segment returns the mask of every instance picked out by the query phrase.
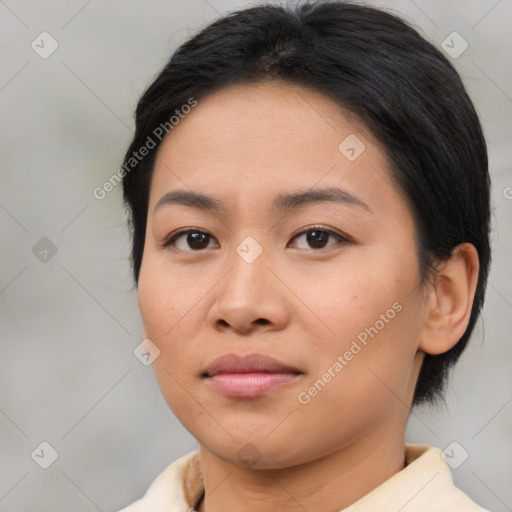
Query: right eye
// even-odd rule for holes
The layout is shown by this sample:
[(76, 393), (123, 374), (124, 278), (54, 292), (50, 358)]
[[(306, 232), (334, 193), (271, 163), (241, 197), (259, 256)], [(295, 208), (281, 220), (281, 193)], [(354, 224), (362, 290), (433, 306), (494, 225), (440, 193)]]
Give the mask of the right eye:
[[(162, 247), (166, 248), (170, 247), (185, 251), (192, 252), (197, 252), (203, 249), (206, 249), (208, 244), (208, 239), (214, 238), (207, 233), (196, 229), (188, 229), (186, 230), (182, 230), (175, 233), (162, 244)], [(177, 243), (182, 239), (185, 239), (180, 248)], [(194, 249), (190, 251), (186, 248), (188, 244), (188, 247)], [(187, 234), (186, 238), (183, 237)]]

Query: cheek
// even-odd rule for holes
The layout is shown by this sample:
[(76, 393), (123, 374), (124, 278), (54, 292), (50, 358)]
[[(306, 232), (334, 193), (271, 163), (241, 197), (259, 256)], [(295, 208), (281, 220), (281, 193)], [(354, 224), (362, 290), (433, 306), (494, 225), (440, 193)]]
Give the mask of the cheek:
[(158, 384), (166, 401), (168, 397), (179, 396), (179, 384), (183, 378), (179, 375), (179, 369), (183, 367), (182, 360), (185, 356), (186, 344), (180, 344), (179, 338), (183, 338), (180, 330), (181, 324), (179, 320), (185, 313), (180, 310), (184, 302), (175, 298), (176, 293), (175, 286), (171, 286), (166, 275), (159, 271), (149, 255), (145, 257), (141, 266), (138, 287), (138, 299), (143, 329), (143, 337), (150, 339), (152, 343), (158, 347), (159, 354), (152, 364)]
[[(359, 262), (352, 270), (346, 269), (341, 273), (333, 274), (333, 279), (320, 288), (303, 289), (302, 293), (309, 297), (310, 303), (315, 304), (321, 323), (316, 322), (316, 341), (321, 343), (322, 350), (318, 351), (320, 345), (316, 345), (316, 361), (310, 384), (314, 382), (329, 370), (336, 375), (332, 388), (339, 387), (338, 398), (342, 396), (356, 400), (362, 399), (379, 400), (386, 394), (386, 386), (401, 393), (409, 379), (413, 359), (416, 352), (422, 307), (420, 293), (415, 288), (418, 278), (414, 261), (381, 255), (379, 259)], [(315, 330), (312, 323), (307, 328), (313, 337)], [(319, 330), (324, 333), (319, 340)], [(380, 377), (385, 383), (379, 382)]]
[[(358, 317), (359, 326), (354, 319), (350, 319), (352, 333), (338, 337), (337, 344), (329, 345), (322, 355), (322, 361), (317, 364), (310, 376), (299, 391), (300, 413), (309, 415), (312, 426), (316, 421), (324, 436), (322, 443), (326, 443), (326, 448), (335, 439), (339, 438), (340, 428), (348, 438), (356, 438), (368, 429), (372, 428), (386, 417), (399, 416), (404, 409), (404, 404), (408, 402), (413, 380), (411, 380), (412, 363), (415, 352), (412, 328), (412, 321), (405, 306), (401, 309), (397, 303), (394, 308), (381, 310), (388, 322), (377, 317), (376, 321), (371, 314)], [(364, 326), (366, 318), (372, 319)]]
[(164, 292), (165, 288), (161, 284), (158, 273), (154, 271), (150, 264), (147, 263), (147, 259), (144, 259), (140, 270), (138, 286), (138, 299), (140, 312), (144, 330), (144, 336), (150, 339), (154, 343), (161, 348), (162, 336), (164, 329), (164, 324), (168, 324), (165, 319), (168, 306)]
[(188, 361), (192, 355), (186, 351), (189, 344), (181, 342), (188, 337), (182, 331), (184, 323), (179, 321), (190, 307), (183, 301), (176, 299), (176, 283), (170, 283), (165, 274), (158, 270), (149, 255), (142, 263), (139, 277), (138, 290), (138, 298), (143, 328), (143, 336), (150, 339), (158, 348), (160, 352), (152, 365), (155, 376), (163, 397), (170, 408), (180, 421), (184, 422), (190, 414), (189, 410), (193, 405), (184, 390), (187, 386), (186, 382), (192, 369)]
[(145, 336), (149, 338), (162, 350), (172, 343), (178, 332), (182, 338), (187, 336), (182, 331), (198, 308), (193, 308), (199, 302), (200, 291), (186, 286), (180, 279), (180, 273), (172, 272), (162, 264), (161, 259), (158, 255), (152, 255), (150, 251), (143, 259), (140, 272), (138, 287), (138, 300)]
[(359, 268), (355, 267), (333, 275), (332, 279), (320, 286), (307, 286), (302, 290), (302, 295), (308, 297), (308, 302), (315, 306), (314, 311), (318, 313), (318, 317), (327, 328), (326, 333), (332, 342), (332, 348), (341, 349), (352, 340), (357, 338), (363, 343), (372, 333), (376, 334), (375, 323), (378, 333), (388, 330), (388, 325), (393, 322), (400, 305), (393, 306), (400, 298), (400, 287), (395, 285), (383, 274), (372, 275), (371, 269), (362, 268), (361, 262)]

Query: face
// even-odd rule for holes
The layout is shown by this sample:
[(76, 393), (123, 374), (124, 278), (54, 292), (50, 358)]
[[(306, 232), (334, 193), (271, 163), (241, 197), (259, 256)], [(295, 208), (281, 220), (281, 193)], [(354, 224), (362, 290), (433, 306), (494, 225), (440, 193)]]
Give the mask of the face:
[[(414, 222), (406, 202), (392, 180), (383, 149), (360, 123), (323, 95), (297, 86), (270, 83), (230, 86), (199, 101), (197, 106), (175, 126), (160, 146), (151, 183), (146, 238), (137, 291), (145, 336), (158, 348), (153, 366), (163, 397), (180, 421), (205, 449), (224, 461), (243, 464), (247, 454), (255, 468), (279, 468), (308, 462), (356, 443), (379, 439), (405, 424), (421, 360), (418, 344), (423, 327), (424, 294), (420, 285)], [(213, 202), (194, 201), (175, 191), (207, 195)]]

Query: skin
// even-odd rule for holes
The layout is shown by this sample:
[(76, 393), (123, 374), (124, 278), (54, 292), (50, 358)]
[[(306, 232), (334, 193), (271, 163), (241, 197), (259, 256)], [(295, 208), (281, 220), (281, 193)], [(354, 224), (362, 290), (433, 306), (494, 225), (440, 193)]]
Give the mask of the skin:
[[(243, 510), (338, 511), (359, 499), (404, 467), (405, 430), (415, 385), (425, 352), (442, 353), (455, 344), (467, 328), (476, 285), (479, 258), (472, 244), (461, 244), (452, 258), (440, 265), (436, 280), (421, 282), (415, 240), (415, 224), (405, 199), (392, 181), (383, 148), (356, 119), (323, 95), (298, 86), (269, 82), (263, 84), (230, 86), (203, 99), (166, 137), (159, 149), (151, 183), (146, 238), (137, 292), (145, 336), (161, 351), (152, 364), (161, 392), (174, 414), (199, 443), (206, 494), (199, 511)], [(200, 375), (214, 358), (228, 353), (268, 355), (300, 369), (303, 374), (286, 385), (257, 398), (229, 398), (212, 389)], [(349, 204), (319, 202), (287, 213), (270, 211), (270, 202), (278, 193), (337, 186), (362, 200), (369, 209)], [(403, 308), (305, 405), (297, 397), (313, 385), (349, 349), (356, 336), (377, 321), (396, 302)], [(210, 194), (222, 201), (226, 212), (215, 213), (181, 205), (165, 205), (154, 211), (161, 196), (177, 188)], [(188, 245), (186, 234), (166, 249), (162, 244), (174, 233), (186, 227), (210, 234), (200, 247)], [(351, 133), (365, 143), (365, 150), (352, 162), (337, 147)], [(254, 262), (248, 264), (235, 250), (250, 235), (264, 250)], [(345, 243), (333, 235), (316, 247), (303, 232), (317, 225), (349, 239)], [(250, 464), (237, 455), (249, 442), (258, 450)]]

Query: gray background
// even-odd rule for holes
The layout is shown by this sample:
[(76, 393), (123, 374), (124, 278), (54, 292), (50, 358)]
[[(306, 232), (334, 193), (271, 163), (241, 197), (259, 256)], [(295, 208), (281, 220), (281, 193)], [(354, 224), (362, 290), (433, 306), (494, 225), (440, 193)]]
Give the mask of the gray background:
[[(0, 512), (51, 510), (55, 512), (114, 511), (139, 498), (156, 476), (173, 460), (198, 446), (173, 416), (159, 392), (151, 367), (142, 365), (132, 352), (142, 339), (136, 294), (129, 273), (129, 242), (119, 185), (101, 201), (92, 195), (119, 167), (131, 136), (136, 100), (179, 44), (217, 16), (250, 4), (239, 0), (142, 1), (132, 0), (46, 1), (0, 0), (1, 66), (0, 70), (1, 148), (0, 222), (2, 239), (0, 265), (1, 354), (0, 365)], [(481, 505), (493, 511), (512, 510), (512, 343), (512, 281), (510, 259), (512, 244), (512, 174), (511, 169), (512, 63), (512, 0), (432, 1), (390, 0), (373, 4), (393, 9), (410, 21), (437, 47), (455, 30), (470, 44), (455, 63), (481, 116), (489, 146), (493, 191), (493, 263), (483, 317), (451, 380), (446, 407), (414, 410), (408, 429), (408, 441), (445, 448), (456, 440), (453, 456), (457, 463), (468, 457), (453, 473), (456, 484)], [(58, 43), (58, 49), (44, 60), (30, 46), (46, 30)], [(36, 464), (51, 454), (38, 446), (45, 440), (58, 452), (58, 459), (45, 470)], [(58, 251), (45, 256), (32, 248), (43, 237), (49, 238)]]

